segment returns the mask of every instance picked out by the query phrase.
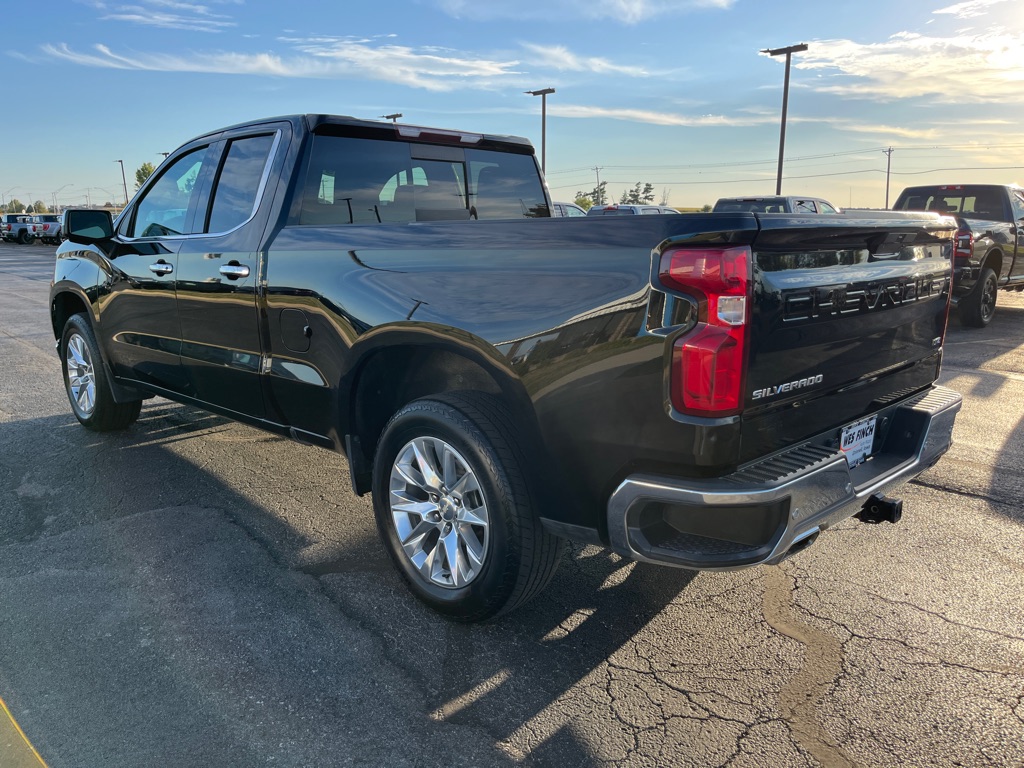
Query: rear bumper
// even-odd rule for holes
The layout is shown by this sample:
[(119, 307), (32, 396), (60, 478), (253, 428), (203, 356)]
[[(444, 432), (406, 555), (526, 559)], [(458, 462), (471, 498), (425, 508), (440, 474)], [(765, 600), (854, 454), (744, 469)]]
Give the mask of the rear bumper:
[(952, 293), (952, 302), (954, 306), (958, 304), (959, 299), (967, 295), (974, 289), (977, 284), (977, 280), (981, 270), (980, 265), (968, 261), (957, 259), (954, 264), (953, 270)]
[(882, 443), (869, 460), (851, 470), (842, 452), (818, 438), (718, 479), (694, 481), (644, 475), (632, 475), (620, 484), (609, 500), (607, 514), (610, 547), (621, 555), (640, 561), (704, 570), (729, 570), (777, 560), (817, 533), (855, 514), (873, 494), (882, 494), (929, 468), (949, 449), (954, 421), (963, 400), (958, 393), (939, 386), (908, 401), (878, 412), (878, 418), (888, 420)]

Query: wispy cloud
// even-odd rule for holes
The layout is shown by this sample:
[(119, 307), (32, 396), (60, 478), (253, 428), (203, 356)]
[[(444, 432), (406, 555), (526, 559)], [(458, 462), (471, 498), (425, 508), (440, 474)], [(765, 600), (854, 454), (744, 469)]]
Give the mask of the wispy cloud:
[(889, 100), (917, 97), (927, 97), (942, 103), (997, 102), (1006, 99), (1008, 92), (1020, 95), (1024, 77), (1024, 34), (995, 29), (974, 34), (962, 32), (949, 37), (927, 36), (906, 32), (894, 35), (884, 42), (864, 44), (849, 40), (825, 40), (812, 43), (808, 51), (794, 58), (794, 67), (819, 71), (825, 75), (820, 84), (813, 84), (814, 90), (850, 97)]
[(966, 19), (980, 17), (986, 15), (992, 7), (1011, 1), (1012, 0), (968, 0), (933, 11), (934, 14), (945, 15), (951, 15), (960, 19)]
[(878, 135), (885, 140), (890, 140), (894, 137), (903, 139), (926, 140), (933, 140), (938, 139), (945, 135), (946, 127), (940, 129), (933, 127), (920, 128), (888, 125), (877, 123), (863, 123), (854, 121), (833, 119), (822, 121), (830, 124), (833, 128), (862, 134)]
[(294, 47), (296, 54), (284, 56), (275, 53), (203, 52), (181, 55), (131, 51), (119, 53), (104, 45), (94, 45), (91, 52), (80, 52), (65, 44), (48, 44), (41, 48), (46, 55), (83, 66), (154, 71), (274, 76), (285, 78), (345, 79), (354, 77), (390, 82), (433, 91), (443, 91), (468, 87), (487, 88), (497, 81), (521, 74), (515, 69), (518, 61), (503, 61), (435, 48), (414, 48), (391, 44), (381, 45), (366, 39), (317, 38), (283, 40)]
[(220, 13), (216, 13), (207, 5), (185, 2), (178, 0), (141, 0), (137, 3), (131, 4), (96, 2), (92, 5), (101, 12), (100, 20), (130, 23), (143, 26), (213, 33), (219, 32), (237, 26), (230, 16)]
[(550, 0), (544, 3), (529, 4), (514, 0), (436, 0), (437, 5), (445, 12), (455, 17), (488, 20), (509, 18), (518, 19), (574, 19), (609, 20), (629, 24), (635, 24), (658, 16), (677, 15), (700, 10), (729, 10), (738, 0)]
[(616, 64), (605, 58), (582, 56), (572, 52), (563, 46), (547, 46), (529, 43), (522, 43), (523, 47), (532, 54), (532, 64), (559, 71), (567, 71), (590, 72), (601, 74), (611, 73), (639, 77), (649, 74), (641, 67)]
[[(778, 116), (760, 115), (728, 116), (711, 114), (701, 115), (689, 115), (669, 112), (624, 108), (611, 108), (596, 106), (551, 103), (548, 108), (549, 114), (564, 118), (602, 118), (665, 126), (696, 127), (745, 127), (778, 122)], [(800, 118), (792, 118), (791, 122), (796, 122)]]

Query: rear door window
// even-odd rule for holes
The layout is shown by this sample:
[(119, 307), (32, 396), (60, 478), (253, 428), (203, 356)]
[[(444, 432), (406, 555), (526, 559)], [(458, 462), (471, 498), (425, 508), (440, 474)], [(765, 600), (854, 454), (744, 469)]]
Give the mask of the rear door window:
[(265, 174), (275, 136), (269, 134), (235, 139), (229, 142), (214, 190), (208, 218), (203, 231), (210, 233), (222, 233), (230, 231), (247, 221), (254, 213), (265, 183)]

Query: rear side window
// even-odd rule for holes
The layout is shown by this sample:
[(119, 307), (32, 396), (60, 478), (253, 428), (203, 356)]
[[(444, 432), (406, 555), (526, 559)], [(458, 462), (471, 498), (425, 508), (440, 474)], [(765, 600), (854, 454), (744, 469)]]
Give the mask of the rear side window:
[(495, 151), (413, 144), (393, 141), (319, 135), (314, 137), (298, 223), (320, 225), (398, 223), (451, 220), (546, 217), (550, 215), (533, 156)]
[(237, 139), (230, 141), (214, 191), (205, 232), (214, 233), (227, 232), (245, 222), (253, 215), (273, 142), (273, 134)]
[(794, 200), (793, 209), (795, 213), (817, 213), (814, 202), (810, 200)]

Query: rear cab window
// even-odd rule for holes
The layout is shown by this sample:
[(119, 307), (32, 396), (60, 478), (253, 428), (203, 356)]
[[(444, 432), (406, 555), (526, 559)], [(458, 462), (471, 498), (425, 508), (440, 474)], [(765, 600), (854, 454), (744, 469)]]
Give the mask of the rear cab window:
[(912, 188), (903, 193), (893, 210), (910, 211), (924, 210), (956, 215), (968, 219), (978, 219), (1000, 221), (1010, 221), (1010, 212), (1006, 210), (1005, 195), (1001, 188), (981, 185), (961, 185)]
[(404, 223), (414, 222), (549, 217), (550, 212), (533, 155), (494, 150), (390, 140), (319, 134), (313, 136), (297, 224), (312, 225)]

